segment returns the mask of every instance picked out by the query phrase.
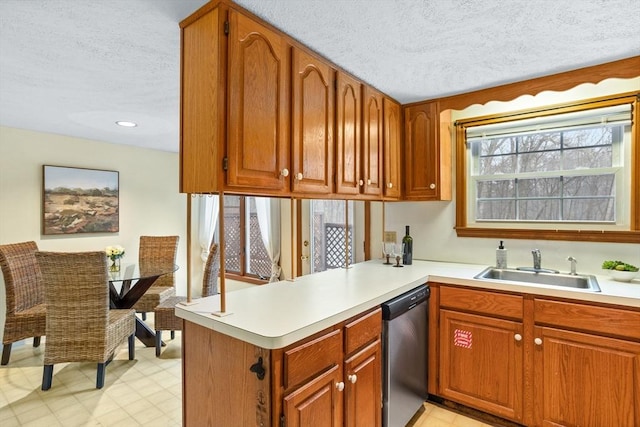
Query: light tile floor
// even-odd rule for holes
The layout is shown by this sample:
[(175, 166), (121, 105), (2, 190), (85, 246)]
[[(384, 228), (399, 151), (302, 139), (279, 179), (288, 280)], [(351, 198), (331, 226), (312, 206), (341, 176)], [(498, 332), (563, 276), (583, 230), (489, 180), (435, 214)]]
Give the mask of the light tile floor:
[[(170, 340), (169, 333), (165, 332), (163, 336), (167, 346), (163, 348), (161, 358), (155, 358), (155, 348), (147, 348), (136, 339), (136, 360), (128, 361), (126, 344), (121, 347), (111, 363), (107, 366), (105, 385), (101, 390), (95, 389), (96, 365), (92, 363), (72, 363), (55, 365), (52, 388), (45, 392), (41, 391), (45, 338), (39, 348), (33, 348), (31, 339), (14, 344), (9, 364), (0, 368), (0, 426), (5, 427), (22, 426), (26, 427), (91, 426), (125, 427), (134, 426), (172, 427), (181, 425), (181, 382), (180, 333), (176, 331), (176, 340)], [(421, 416), (413, 423), (413, 427), (484, 427), (488, 425), (425, 402), (425, 409)], [(149, 325), (153, 322), (153, 315), (148, 317)]]

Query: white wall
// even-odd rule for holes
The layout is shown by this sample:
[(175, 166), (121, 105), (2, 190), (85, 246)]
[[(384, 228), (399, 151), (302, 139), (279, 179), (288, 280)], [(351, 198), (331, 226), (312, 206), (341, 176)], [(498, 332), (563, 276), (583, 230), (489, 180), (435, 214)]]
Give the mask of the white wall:
[[(180, 235), (177, 263), (180, 267), (176, 274), (177, 294), (186, 295), (186, 196), (179, 193), (179, 155), (175, 153), (93, 141), (4, 127), (0, 127), (0, 244), (34, 240), (41, 250), (60, 251), (79, 251), (102, 250), (109, 245), (122, 245), (126, 251), (123, 263), (138, 261), (139, 235)], [(116, 233), (41, 236), (42, 188), (42, 168), (43, 164), (119, 171), (120, 199), (120, 231)], [(5, 290), (3, 280), (0, 275), (0, 325), (4, 326), (5, 310)]]
[[(455, 169), (453, 187), (454, 192), (452, 202), (409, 202), (385, 203), (385, 229), (397, 231), (399, 240), (404, 234), (404, 225), (411, 225), (411, 234), (414, 239), (414, 258), (443, 261), (473, 263), (488, 265), (495, 265), (495, 249), (502, 238), (498, 229), (493, 239), (479, 238), (457, 238), (455, 230)], [(566, 259), (569, 255), (578, 258), (578, 272), (599, 273), (602, 262), (606, 259), (618, 259), (640, 266), (640, 244), (602, 243), (508, 239), (505, 243), (508, 253), (509, 266), (532, 266), (531, 249), (538, 248), (542, 253), (542, 266), (568, 272), (569, 264)], [(626, 80), (618, 79), (610, 79), (596, 85), (584, 84), (564, 93), (544, 92), (534, 97), (527, 95), (510, 102), (490, 102), (485, 105), (474, 105), (462, 111), (452, 113), (453, 120), (469, 117), (482, 116), (502, 111), (511, 111), (564, 102), (577, 99), (586, 99), (610, 94), (640, 90), (640, 78)], [(455, 165), (455, 150), (452, 150), (452, 165)]]

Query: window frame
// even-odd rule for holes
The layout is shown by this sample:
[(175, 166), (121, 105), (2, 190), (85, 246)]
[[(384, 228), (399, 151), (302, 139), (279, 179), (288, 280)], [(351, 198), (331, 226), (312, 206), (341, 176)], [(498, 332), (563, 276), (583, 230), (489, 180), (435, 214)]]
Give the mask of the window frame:
[[(498, 232), (501, 238), (548, 240), (590, 241), (628, 243), (640, 243), (640, 170), (640, 133), (637, 126), (640, 118), (639, 105), (640, 92), (632, 92), (543, 107), (530, 110), (524, 110), (459, 120), (455, 122), (456, 143), (456, 232), (458, 237), (473, 237), (494, 238)], [(468, 189), (469, 184), (467, 155), (466, 128), (481, 125), (585, 110), (616, 105), (631, 104), (632, 113), (630, 160), (630, 177), (629, 194), (620, 196), (629, 198), (628, 229), (621, 230), (583, 229), (564, 229), (560, 226), (532, 227), (523, 222), (509, 226), (509, 222), (498, 222), (499, 226), (485, 226), (481, 223), (467, 224), (467, 217), (469, 208)]]
[[(224, 271), (226, 278), (239, 281), (255, 284), (268, 284), (269, 278), (263, 279), (259, 276), (251, 273), (247, 271), (247, 254), (250, 249), (247, 245), (247, 227), (249, 226), (247, 223), (247, 198), (252, 196), (245, 195), (225, 194), (225, 196), (239, 197), (240, 227), (240, 246), (242, 249), (240, 252), (240, 272), (227, 270), (226, 265), (227, 259), (225, 259), (225, 267)], [(227, 240), (225, 236), (225, 245), (227, 244)], [(221, 213), (224, 215), (224, 209)], [(226, 202), (224, 206), (226, 209)], [(227, 252), (225, 247), (225, 253)]]

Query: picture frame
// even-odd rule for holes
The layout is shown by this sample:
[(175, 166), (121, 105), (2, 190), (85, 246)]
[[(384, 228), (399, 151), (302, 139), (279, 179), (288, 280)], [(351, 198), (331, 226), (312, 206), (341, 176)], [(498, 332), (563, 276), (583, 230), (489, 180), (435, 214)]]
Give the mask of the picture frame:
[(50, 165), (43, 165), (42, 208), (42, 235), (59, 235), (85, 233), (114, 233), (119, 231), (119, 172), (115, 171)]

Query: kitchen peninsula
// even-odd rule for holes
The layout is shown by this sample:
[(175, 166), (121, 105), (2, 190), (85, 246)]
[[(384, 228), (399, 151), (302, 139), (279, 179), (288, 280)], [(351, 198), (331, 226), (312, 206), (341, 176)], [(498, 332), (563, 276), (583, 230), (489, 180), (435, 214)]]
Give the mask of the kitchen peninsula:
[[(620, 283), (598, 275), (602, 292), (598, 293), (547, 286), (473, 279), (487, 266), (423, 261), (401, 268), (392, 268), (376, 260), (354, 265), (348, 269), (336, 269), (299, 278), (227, 293), (227, 316), (217, 317), (211, 314), (220, 309), (220, 296), (204, 298), (189, 306), (178, 306), (175, 313), (186, 321), (183, 333), (183, 425), (268, 426), (297, 425), (294, 418), (308, 410), (311, 416), (325, 416), (329, 425), (340, 425), (359, 410), (349, 399), (358, 392), (356, 385), (380, 385), (374, 378), (353, 384), (348, 381), (350, 364), (361, 353), (367, 352), (379, 373), (380, 320), (378, 307), (383, 302), (427, 282), (431, 285), (429, 349), (429, 393), (454, 400), (500, 416), (531, 425), (545, 415), (526, 397), (539, 390), (530, 368), (538, 361), (538, 346), (545, 351), (555, 343), (538, 345), (534, 339), (557, 319), (561, 323), (566, 317), (585, 324), (561, 324), (551, 330), (565, 329), (571, 334), (590, 337), (603, 348), (621, 349), (608, 356), (621, 358), (624, 363), (608, 373), (619, 377), (623, 386), (630, 384), (629, 396), (612, 404), (618, 407), (599, 406), (602, 411), (622, 411), (622, 421), (638, 422), (640, 412), (637, 386), (640, 374), (640, 282)], [(440, 330), (452, 309), (472, 312), (474, 320), (487, 310), (490, 306), (489, 314), (502, 322), (507, 319), (516, 326), (515, 339), (509, 334), (511, 354), (521, 361), (515, 367), (517, 388), (505, 385), (506, 392), (515, 409), (503, 410), (507, 402), (485, 406), (480, 402), (468, 402), (458, 389), (454, 394), (441, 386), (437, 379), (456, 380), (446, 376), (451, 361), (445, 358), (447, 338)], [(462, 308), (469, 292), (476, 307)], [(598, 376), (598, 369), (577, 373), (586, 377)], [(353, 338), (361, 337), (361, 342), (351, 345)], [(494, 296), (499, 305), (491, 307)], [(589, 390), (581, 389), (583, 395), (590, 395)], [(502, 312), (507, 305), (514, 310)], [(599, 366), (603, 360), (592, 361)], [(476, 342), (479, 349), (486, 345)], [(509, 376), (515, 375), (511, 366)]]

